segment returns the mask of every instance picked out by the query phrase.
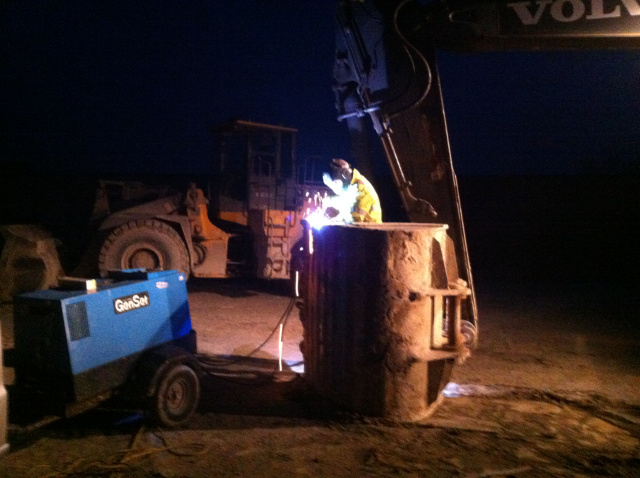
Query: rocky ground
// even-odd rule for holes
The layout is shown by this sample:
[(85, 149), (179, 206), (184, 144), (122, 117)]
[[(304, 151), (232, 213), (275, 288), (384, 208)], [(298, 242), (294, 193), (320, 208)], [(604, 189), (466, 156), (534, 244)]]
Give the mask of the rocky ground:
[[(1, 477), (75, 476), (194, 477), (370, 476), (521, 477), (640, 476), (640, 361), (637, 298), (618, 287), (591, 283), (555, 285), (478, 284), (477, 290), (481, 322), (479, 346), (465, 364), (456, 367), (441, 405), (431, 417), (418, 423), (396, 424), (341, 412), (304, 392), (299, 342), (302, 331), (295, 309), (284, 326), (283, 371), (278, 370), (278, 325), (291, 300), (277, 285), (254, 282), (201, 281), (190, 282), (190, 306), (203, 364), (213, 374), (204, 378), (201, 408), (185, 427), (174, 430), (160, 429), (145, 423), (140, 413), (111, 406), (102, 406), (75, 418), (30, 428), (10, 426), (11, 452), (0, 460)], [(11, 347), (11, 306), (1, 305), (4, 347)], [(235, 371), (220, 375), (223, 356), (249, 354), (254, 358), (237, 361)]]

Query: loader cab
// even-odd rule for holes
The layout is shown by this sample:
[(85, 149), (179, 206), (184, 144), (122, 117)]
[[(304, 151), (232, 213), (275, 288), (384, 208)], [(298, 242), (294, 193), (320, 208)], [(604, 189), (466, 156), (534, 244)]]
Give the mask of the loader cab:
[(218, 125), (214, 130), (214, 164), (211, 183), (209, 213), (218, 226), (230, 234), (228, 264), (241, 264), (243, 268), (252, 270), (254, 277), (269, 279), (289, 279), (291, 248), (302, 235), (302, 221), (304, 213), (302, 203), (305, 192), (298, 181), (298, 168), (296, 162), (296, 139), (298, 130), (294, 128), (237, 120)]
[(296, 176), (296, 141), (298, 129), (239, 120), (234, 120), (217, 125), (214, 130), (214, 172), (212, 201), (216, 203), (211, 205), (219, 211), (221, 218), (239, 222), (237, 215), (250, 210), (295, 210), (297, 205)]

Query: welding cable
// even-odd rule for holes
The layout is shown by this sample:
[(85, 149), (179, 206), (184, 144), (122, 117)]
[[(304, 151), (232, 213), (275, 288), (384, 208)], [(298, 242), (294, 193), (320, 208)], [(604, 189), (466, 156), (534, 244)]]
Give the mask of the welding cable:
[(210, 447), (203, 443), (195, 442), (177, 446), (176, 445), (170, 446), (163, 433), (162, 429), (158, 427), (155, 431), (150, 432), (161, 441), (162, 446), (158, 447), (146, 446), (140, 447), (138, 443), (143, 435), (147, 432), (144, 422), (140, 428), (139, 428), (130, 445), (124, 452), (119, 464), (124, 465), (128, 463), (150, 455), (162, 452), (167, 452), (175, 456), (185, 458), (190, 458), (207, 454)]
[[(170, 445), (160, 429), (153, 433), (163, 443), (160, 447), (140, 445), (141, 438), (147, 431), (144, 422), (132, 438), (127, 449), (123, 451), (117, 451), (103, 460), (98, 460), (89, 462), (83, 458), (79, 459), (68, 465), (62, 470), (57, 471), (49, 465), (39, 465), (31, 470), (32, 475), (49, 478), (58, 477), (97, 476), (134, 476), (137, 469), (131, 462), (162, 452), (167, 452), (180, 458), (191, 458), (204, 455), (210, 452), (210, 446), (204, 443), (195, 442), (177, 446)], [(37, 468), (47, 468), (53, 471), (47, 473), (43, 473)]]
[[(249, 359), (266, 345), (279, 330), (282, 324), (282, 332), (284, 336), (284, 328), (290, 316), (295, 304), (295, 297), (289, 301), (283, 313), (268, 337), (258, 346), (246, 355), (236, 357), (232, 359), (224, 360), (217, 360), (207, 356), (197, 355), (198, 361), (202, 364), (213, 366), (228, 366), (243, 362)], [(209, 375), (235, 383), (251, 385), (257, 385), (262, 382), (256, 382), (247, 383), (234, 380), (227, 374), (203, 367), (204, 371)], [(265, 375), (263, 382), (269, 381), (275, 374), (278, 370), (280, 364), (276, 363), (272, 370)], [(240, 378), (247, 375), (236, 371), (232, 372), (234, 378)], [(249, 372), (253, 376), (261, 372)]]
[(244, 359), (249, 358), (259, 351), (269, 342), (279, 329), (280, 324), (285, 324), (288, 319), (295, 304), (295, 298), (291, 298), (285, 310), (271, 332), (263, 342), (250, 352), (246, 355), (235, 357), (237, 358), (231, 361), (227, 361), (223, 360), (224, 363), (231, 364), (239, 362)]
[[(243, 371), (239, 370), (235, 371), (230, 370), (227, 372), (210, 368), (203, 367), (204, 372), (208, 375), (227, 382), (239, 385), (258, 386), (271, 382), (279, 370), (279, 362), (277, 361), (272, 367), (265, 370), (249, 370)], [(218, 366), (227, 367), (240, 362), (245, 361), (251, 357), (248, 356), (238, 357), (238, 360), (229, 361), (218, 364)], [(208, 362), (208, 365), (215, 367), (215, 364)]]

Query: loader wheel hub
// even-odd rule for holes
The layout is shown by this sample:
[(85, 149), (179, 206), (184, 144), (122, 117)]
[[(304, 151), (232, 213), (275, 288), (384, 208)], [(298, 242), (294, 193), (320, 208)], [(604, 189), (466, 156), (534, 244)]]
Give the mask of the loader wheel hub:
[(151, 247), (148, 246), (143, 248), (137, 247), (132, 248), (124, 253), (122, 257), (123, 267), (126, 268), (143, 268), (148, 270), (152, 270), (162, 268), (161, 257), (160, 252)]

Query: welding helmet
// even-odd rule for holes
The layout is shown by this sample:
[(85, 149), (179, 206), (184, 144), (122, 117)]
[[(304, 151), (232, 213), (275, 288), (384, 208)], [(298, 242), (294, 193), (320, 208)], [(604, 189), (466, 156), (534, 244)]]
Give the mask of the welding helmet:
[(342, 182), (344, 188), (351, 184), (351, 181), (353, 177), (353, 170), (350, 165), (345, 160), (339, 159), (333, 159), (330, 164), (331, 170), (331, 178)]

